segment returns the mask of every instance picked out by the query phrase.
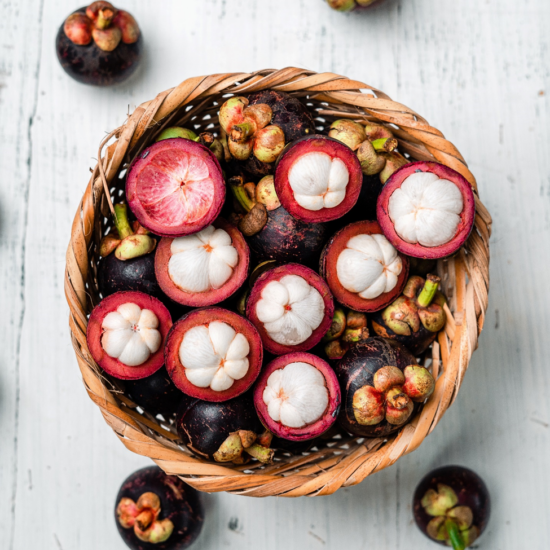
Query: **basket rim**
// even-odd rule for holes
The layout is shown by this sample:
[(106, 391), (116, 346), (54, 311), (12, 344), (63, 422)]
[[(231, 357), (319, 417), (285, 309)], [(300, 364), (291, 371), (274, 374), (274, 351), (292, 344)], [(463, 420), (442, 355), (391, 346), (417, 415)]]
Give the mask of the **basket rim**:
[[(332, 494), (340, 488), (355, 485), (370, 475), (391, 465), (402, 456), (415, 450), (433, 429), (456, 398), (483, 325), (488, 304), (491, 216), (479, 198), (475, 179), (457, 148), (417, 113), (367, 84), (333, 73), (321, 73), (293, 67), (281, 69), (267, 69), (249, 73), (225, 73), (190, 78), (138, 106), (125, 122), (101, 141), (97, 162), (75, 216), (66, 257), (65, 294), (70, 310), (69, 324), (72, 343), (88, 395), (100, 409), (105, 419), (125, 446), (134, 453), (149, 457), (169, 474), (177, 475), (197, 489), (209, 492), (225, 491), (248, 496), (316, 496)], [(168, 123), (191, 104), (195, 113), (201, 113), (210, 101), (227, 94), (247, 94), (264, 89), (272, 89), (306, 97), (321, 106), (317, 111), (319, 116), (369, 120), (391, 125), (401, 150), (417, 160), (434, 160), (453, 168), (464, 176), (472, 186), (476, 200), (475, 227), (465, 246), (451, 259), (437, 262), (444, 288), (452, 297), (446, 310), (448, 319), (445, 329), (439, 334), (432, 351), (432, 367), (436, 383), (436, 391), (417, 416), (397, 434), (384, 440), (354, 440), (353, 447), (340, 453), (325, 449), (247, 473), (243, 467), (229, 467), (202, 460), (188, 454), (176, 445), (173, 434), (127, 406), (132, 401), (110, 392), (88, 350), (86, 339), (87, 318), (93, 301), (88, 286), (93, 278), (91, 257), (109, 188), (128, 160), (138, 154), (150, 134)]]

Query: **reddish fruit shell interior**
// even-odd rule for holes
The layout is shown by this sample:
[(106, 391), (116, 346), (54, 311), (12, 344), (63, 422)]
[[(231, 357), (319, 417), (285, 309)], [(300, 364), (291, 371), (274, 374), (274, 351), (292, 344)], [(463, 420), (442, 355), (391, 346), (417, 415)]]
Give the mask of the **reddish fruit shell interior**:
[[(126, 184), (126, 196), (129, 206), (141, 225), (157, 235), (168, 237), (176, 237), (191, 234), (199, 231), (213, 222), (219, 214), (224, 203), (226, 190), (221, 168), (219, 162), (209, 149), (193, 141), (181, 138), (172, 138), (155, 143), (143, 151), (134, 161), (130, 168)], [(214, 197), (211, 205), (200, 220), (191, 224), (183, 223), (178, 226), (165, 226), (153, 220), (147, 213), (138, 197), (138, 181), (141, 173), (149, 164), (156, 154), (175, 148), (181, 149), (189, 154), (200, 157), (208, 166), (210, 176), (214, 184)]]
[(337, 301), (353, 310), (363, 312), (373, 312), (382, 309), (391, 303), (402, 291), (406, 283), (409, 270), (409, 260), (400, 253), (403, 264), (403, 268), (398, 278), (396, 287), (391, 291), (383, 294), (372, 300), (362, 298), (358, 295), (344, 288), (337, 277), (337, 261), (340, 254), (346, 247), (348, 240), (357, 235), (368, 234), (382, 234), (382, 230), (376, 221), (361, 221), (350, 224), (338, 232), (326, 245), (321, 258), (321, 272)]
[[(391, 176), (382, 189), (377, 202), (377, 218), (384, 234), (397, 250), (412, 257), (427, 259), (437, 259), (449, 256), (455, 252), (465, 243), (473, 228), (475, 220), (475, 199), (471, 185), (461, 174), (450, 168), (440, 163), (419, 161), (405, 165)], [(419, 244), (406, 243), (395, 231), (394, 225), (389, 215), (389, 200), (394, 191), (400, 187), (407, 177), (418, 171), (435, 173), (438, 177), (454, 182), (462, 193), (464, 204), (464, 208), (460, 216), (461, 220), (454, 237), (448, 242), (438, 247), (425, 247)]]
[[(175, 323), (167, 338), (165, 348), (165, 362), (167, 370), (174, 384), (183, 392), (192, 397), (212, 402), (222, 402), (238, 396), (250, 388), (260, 373), (263, 359), (263, 350), (260, 337), (256, 329), (248, 320), (233, 312), (220, 308), (213, 307), (194, 310), (183, 317)], [(245, 377), (240, 380), (235, 380), (232, 386), (223, 392), (215, 391), (210, 388), (199, 388), (191, 383), (186, 377), (185, 368), (182, 364), (179, 357), (179, 349), (185, 333), (192, 328), (199, 325), (206, 325), (214, 321), (221, 321), (226, 323), (238, 332), (243, 334), (249, 342), (250, 352), (248, 356), (249, 364), (249, 369)]]
[[(302, 441), (312, 439), (321, 435), (333, 425), (337, 418), (341, 403), (341, 394), (337, 378), (333, 370), (324, 360), (313, 354), (301, 352), (294, 352), (283, 356), (278, 357), (269, 363), (263, 370), (255, 386), (254, 393), (254, 401), (257, 413), (264, 426), (278, 437), (293, 441)], [(270, 375), (276, 370), (283, 368), (287, 365), (295, 362), (302, 362), (307, 363), (315, 367), (323, 374), (329, 394), (329, 404), (327, 409), (319, 420), (302, 428), (289, 428), (274, 420), (269, 416), (267, 407), (263, 400), (263, 393)]]
[[(144, 378), (153, 374), (164, 365), (164, 343), (172, 326), (172, 320), (169, 312), (162, 302), (155, 298), (144, 293), (136, 291), (121, 291), (104, 298), (99, 305), (95, 307), (90, 316), (87, 329), (87, 341), (90, 352), (94, 360), (105, 372), (116, 378), (126, 380), (135, 380)], [(162, 343), (159, 349), (143, 364), (135, 367), (126, 366), (118, 360), (107, 355), (101, 344), (101, 338), (103, 334), (102, 325), (103, 320), (108, 313), (116, 311), (119, 306), (126, 303), (134, 303), (143, 309), (149, 309), (154, 312), (159, 321), (159, 329), (162, 339)]]
[(176, 285), (170, 277), (168, 270), (168, 266), (171, 255), (171, 245), (174, 238), (163, 237), (157, 247), (155, 255), (155, 272), (157, 280), (163, 292), (173, 300), (181, 304), (194, 307), (203, 307), (219, 303), (228, 298), (242, 286), (248, 274), (249, 262), (250, 255), (248, 246), (240, 231), (222, 218), (218, 218), (212, 225), (216, 228), (220, 228), (226, 231), (231, 238), (232, 242), (238, 253), (239, 261), (230, 278), (221, 288), (199, 293), (187, 292)]
[[(282, 205), (294, 217), (308, 223), (331, 221), (340, 218), (350, 210), (357, 202), (361, 189), (363, 178), (361, 167), (356, 155), (350, 148), (338, 141), (323, 135), (305, 136), (297, 140), (283, 152), (281, 157), (277, 164), (274, 181), (277, 194)], [(324, 208), (318, 211), (311, 211), (304, 208), (297, 203), (288, 179), (290, 170), (297, 160), (305, 154), (318, 151), (323, 152), (333, 157), (341, 159), (349, 170), (349, 180), (346, 190), (346, 195), (342, 203), (333, 208)]]
[[(306, 351), (312, 348), (320, 341), (331, 325), (334, 312), (334, 304), (332, 295), (328, 286), (322, 278), (311, 269), (299, 264), (289, 263), (267, 271), (258, 278), (253, 287), (247, 300), (246, 313), (249, 320), (254, 324), (260, 335), (265, 349), (277, 356), (299, 351)], [(257, 317), (255, 305), (261, 298), (261, 294), (265, 286), (272, 281), (277, 281), (289, 274), (301, 276), (312, 286), (317, 289), (323, 299), (325, 307), (325, 316), (320, 326), (315, 329), (307, 340), (300, 344), (293, 346), (282, 345), (272, 340), (265, 329), (263, 324)]]

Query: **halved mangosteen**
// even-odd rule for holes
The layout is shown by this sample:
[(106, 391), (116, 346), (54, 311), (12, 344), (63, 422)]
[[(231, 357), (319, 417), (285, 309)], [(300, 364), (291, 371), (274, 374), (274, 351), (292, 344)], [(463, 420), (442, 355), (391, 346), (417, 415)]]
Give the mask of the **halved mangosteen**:
[(400, 293), (406, 284), (408, 272), (408, 259), (403, 255), (399, 254), (382, 233), (380, 226), (374, 221), (360, 221), (349, 225), (342, 229), (327, 243), (321, 258), (321, 273), (326, 280), (336, 300), (355, 311), (370, 312), (382, 309), (393, 301)]
[(335, 423), (340, 407), (341, 399), (339, 386), (335, 373), (325, 361), (310, 353), (296, 352), (276, 358), (264, 369), (254, 389), (254, 403), (260, 419), (267, 429), (278, 437), (293, 441), (301, 441), (316, 438), (328, 430)]
[(158, 299), (136, 291), (126, 291), (113, 294), (104, 299), (91, 313), (87, 329), (87, 341), (90, 352), (96, 363), (109, 374), (116, 378), (127, 380), (141, 379), (150, 376), (164, 365), (164, 343), (172, 324), (170, 313)]
[(248, 320), (233, 312), (220, 308), (213, 307), (194, 310), (175, 323), (167, 339), (165, 349), (166, 368), (175, 385), (187, 395), (203, 400), (217, 402), (225, 401), (244, 393), (255, 381), (260, 371), (263, 358), (263, 351), (260, 337), (256, 329)]
[(475, 200), (471, 185), (461, 174), (446, 166), (433, 162), (415, 162), (404, 166), (392, 175), (383, 188), (377, 203), (377, 218), (386, 237), (399, 251), (413, 257), (428, 259), (437, 259), (452, 255), (465, 243), (473, 228), (475, 219)]
[(207, 306), (219, 303), (226, 299), (240, 288), (248, 276), (249, 258), (249, 249), (241, 233), (236, 227), (219, 217), (215, 222), (198, 233), (175, 238), (163, 238), (158, 245), (155, 260), (155, 269), (157, 280), (163, 292), (178, 303), (195, 307)]
[(221, 168), (217, 159), (209, 149), (198, 143), (187, 139), (173, 138), (155, 143), (143, 151), (131, 166), (126, 184), (126, 194), (129, 205), (141, 225), (158, 235), (169, 237), (183, 236), (200, 231), (209, 225), (217, 218), (225, 200), (225, 185)]
[(324, 222), (338, 219), (348, 212), (357, 202), (361, 189), (363, 177), (359, 160), (350, 148), (337, 140), (321, 135), (314, 135), (298, 139), (285, 149), (278, 160), (275, 175), (275, 188), (281, 203), (291, 215), (304, 222)]
[(255, 282), (248, 299), (246, 309), (247, 316), (259, 331), (265, 350), (277, 355), (298, 351), (306, 351), (318, 344), (331, 325), (334, 309), (334, 302), (329, 288), (323, 279), (311, 269), (299, 264), (285, 264), (265, 272)]

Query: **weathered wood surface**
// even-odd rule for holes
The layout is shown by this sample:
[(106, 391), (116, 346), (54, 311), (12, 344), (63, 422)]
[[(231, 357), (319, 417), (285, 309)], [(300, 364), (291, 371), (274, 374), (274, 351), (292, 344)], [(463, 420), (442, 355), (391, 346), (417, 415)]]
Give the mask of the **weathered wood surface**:
[(123, 548), (112, 518), (114, 497), (123, 478), (148, 461), (126, 452), (85, 394), (70, 344), (62, 282), (64, 258), (72, 217), (86, 184), (100, 138), (124, 120), (127, 110), (187, 77), (211, 73), (293, 65), (340, 73), (372, 84), (423, 115), (457, 145), (476, 174), (483, 199), (494, 218), (491, 301), (486, 327), (457, 402), (418, 451), (357, 487), (321, 499), (255, 500), (226, 495), (207, 496), (208, 517), (204, 534), (194, 548), (338, 548), (417, 549), (429, 544), (412, 524), (410, 502), (415, 483), (430, 468), (454, 462), (472, 467), (484, 477), (493, 495), (493, 518), (478, 547), (501, 550), (544, 547), (549, 538), (550, 389), (547, 336), (550, 321), (547, 275), (550, 265), (550, 116), (548, 95), (550, 91), (550, 4), (545, 0), (392, 0), (370, 13), (345, 15), (332, 12), (319, 0), (281, 0), (269, 2), (244, 0), (202, 0), (125, 1), (142, 26), (148, 50), (142, 72), (129, 83), (112, 89), (94, 89), (72, 82), (58, 66), (52, 46), (58, 25), (77, 4), (67, 0), (2, 0), (0, 24), (0, 536), (0, 548), (10, 550)]

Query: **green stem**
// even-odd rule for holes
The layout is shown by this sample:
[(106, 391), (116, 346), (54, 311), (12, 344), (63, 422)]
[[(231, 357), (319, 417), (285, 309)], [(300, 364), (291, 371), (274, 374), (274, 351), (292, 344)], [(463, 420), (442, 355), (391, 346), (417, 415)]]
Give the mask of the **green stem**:
[(229, 186), (235, 198), (244, 209), (247, 213), (252, 209), (255, 203), (251, 199), (247, 193), (243, 185), (233, 183), (230, 179)]
[(371, 142), (376, 152), (390, 152), (396, 149), (398, 144), (397, 140), (394, 138), (383, 138), (377, 139)]
[(124, 203), (114, 205), (115, 214), (114, 219), (117, 230), (119, 234), (120, 239), (122, 240), (129, 236), (134, 235), (128, 219), (128, 214), (127, 205)]
[(238, 143), (243, 143), (247, 141), (252, 137), (256, 130), (256, 124), (251, 121), (246, 121), (239, 124), (233, 125), (231, 133), (231, 139)]
[(453, 550), (465, 550), (466, 547), (462, 536), (456, 523), (450, 519), (446, 519), (445, 523), (445, 527), (449, 535), (450, 540)]
[(436, 276), (432, 275), (428, 275), (426, 281), (422, 290), (417, 299), (417, 302), (419, 306), (424, 308), (428, 307), (431, 303), (438, 289), (440, 278)]

